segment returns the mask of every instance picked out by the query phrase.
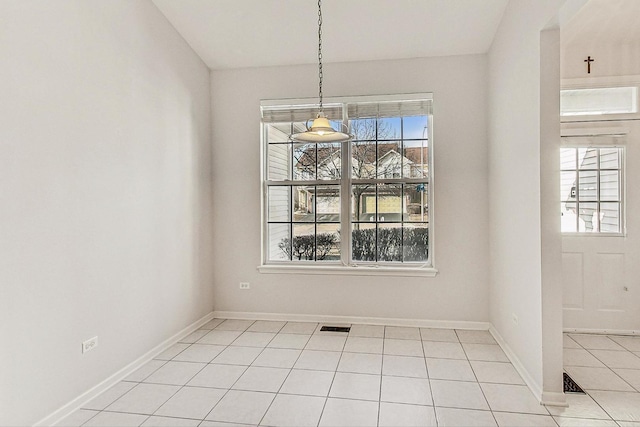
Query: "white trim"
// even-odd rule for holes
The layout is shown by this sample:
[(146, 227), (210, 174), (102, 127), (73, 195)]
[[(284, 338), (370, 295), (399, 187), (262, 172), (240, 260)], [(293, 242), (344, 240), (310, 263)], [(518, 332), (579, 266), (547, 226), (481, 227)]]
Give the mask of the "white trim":
[(542, 405), (557, 406), (568, 406), (563, 393), (543, 392), (541, 385), (536, 382), (517, 356), (502, 337), (495, 327), (491, 324), (489, 331), (493, 336), (508, 358), (516, 370), (523, 379), (530, 390)]
[(268, 313), (221, 311), (215, 310), (213, 314), (215, 318), (257, 320), (285, 321), (342, 324), (360, 324), (413, 327), (450, 329), (481, 330), (489, 330), (490, 322), (466, 321), (440, 320), (412, 319), (370, 317), (343, 316), (327, 315)]
[(620, 136), (629, 134), (631, 128), (625, 127), (590, 127), (586, 128), (563, 128), (561, 131), (561, 137), (568, 137), (601, 136)]
[[(429, 100), (433, 101), (433, 92), (423, 92), (421, 93), (414, 93), (383, 95), (357, 95), (353, 96), (323, 97), (323, 104), (340, 103), (353, 103), (376, 102), (412, 101), (417, 100)], [(283, 99), (266, 99), (260, 100), (260, 107), (274, 107), (281, 106), (304, 105), (317, 105), (317, 98), (285, 98)]]
[(434, 277), (438, 274), (438, 270), (434, 268), (418, 268), (396, 267), (384, 267), (379, 265), (365, 266), (361, 265), (345, 266), (322, 266), (269, 264), (256, 267), (260, 273), (267, 274), (293, 274), (326, 275), (330, 274), (337, 275), (364, 276), (383, 276), (406, 277)]
[(564, 328), (563, 331), (565, 333), (592, 334), (607, 335), (619, 335), (640, 336), (640, 330), (632, 330), (610, 329), (599, 329), (577, 328)]
[(122, 380), (161, 353), (209, 321), (214, 318), (214, 313), (211, 312), (206, 315), (165, 340), (129, 364), (60, 408), (33, 425), (36, 426), (48, 426), (55, 425), (98, 395), (102, 393), (114, 385)]

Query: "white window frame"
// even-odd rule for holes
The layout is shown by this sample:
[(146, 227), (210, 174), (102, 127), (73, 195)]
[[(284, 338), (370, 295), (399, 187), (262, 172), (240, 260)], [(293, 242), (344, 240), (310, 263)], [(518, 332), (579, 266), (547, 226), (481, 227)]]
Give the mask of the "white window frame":
[[(435, 264), (435, 251), (433, 179), (434, 175), (433, 160), (434, 156), (433, 143), (433, 115), (428, 113), (428, 136), (428, 147), (427, 204), (429, 211), (428, 234), (428, 257), (425, 263), (413, 262), (361, 262), (352, 260), (351, 245), (351, 187), (352, 183), (351, 168), (350, 143), (342, 143), (341, 154), (342, 179), (338, 180), (327, 180), (305, 181), (305, 185), (318, 185), (339, 184), (341, 193), (340, 224), (341, 235), (348, 238), (341, 238), (341, 260), (335, 262), (299, 261), (268, 261), (267, 225), (268, 221), (267, 193), (269, 188), (268, 173), (267, 143), (265, 136), (264, 127), (261, 122), (261, 180), (262, 184), (261, 199), (261, 264), (257, 269), (262, 273), (293, 274), (328, 274), (433, 277), (437, 275)], [(432, 101), (432, 93), (375, 96), (361, 96), (325, 98), (325, 105), (338, 104), (424, 100)], [(307, 105), (313, 104), (314, 99), (285, 99), (283, 100), (263, 100), (260, 104), (261, 108)], [(396, 180), (400, 183), (424, 182), (425, 178), (382, 178), (371, 180), (376, 184)], [(348, 124), (347, 108), (343, 108), (342, 121)], [(363, 182), (362, 178), (354, 181)]]
[[(640, 76), (631, 75), (629, 76), (601, 77), (578, 78), (566, 79), (561, 80), (561, 90), (597, 89), (602, 88), (636, 87), (640, 94)], [(640, 97), (635, 99), (637, 112), (633, 113), (591, 114), (583, 114), (561, 115), (561, 123), (567, 123), (590, 122), (597, 121), (616, 121), (638, 119), (640, 118)]]

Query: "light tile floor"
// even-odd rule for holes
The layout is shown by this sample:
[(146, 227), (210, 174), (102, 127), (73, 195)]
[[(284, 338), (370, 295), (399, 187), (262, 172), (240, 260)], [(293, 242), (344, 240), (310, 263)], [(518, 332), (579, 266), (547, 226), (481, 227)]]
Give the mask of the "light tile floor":
[(565, 334), (565, 370), (587, 391), (587, 395), (568, 395), (569, 408), (545, 407), (538, 403), (491, 335), (485, 331), (476, 331), (353, 325), (350, 334), (321, 332), (317, 323), (280, 322), (214, 319), (96, 398), (58, 424), (62, 426), (272, 426), (360, 426), (557, 426), (640, 427), (640, 337), (630, 337)]

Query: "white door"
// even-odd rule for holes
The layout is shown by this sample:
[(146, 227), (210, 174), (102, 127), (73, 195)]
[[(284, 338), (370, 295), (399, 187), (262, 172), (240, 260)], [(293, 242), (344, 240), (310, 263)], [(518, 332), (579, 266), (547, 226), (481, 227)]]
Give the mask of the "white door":
[[(627, 121), (563, 124), (562, 153), (563, 157), (562, 188), (563, 231), (570, 229), (576, 233), (563, 232), (562, 245), (564, 328), (599, 331), (640, 331), (640, 121)], [(615, 163), (620, 152), (620, 199), (616, 202)], [(570, 157), (576, 153), (576, 172), (571, 174)], [(616, 210), (620, 208), (618, 233), (616, 221)], [(621, 151), (617, 152), (614, 147), (621, 147)]]

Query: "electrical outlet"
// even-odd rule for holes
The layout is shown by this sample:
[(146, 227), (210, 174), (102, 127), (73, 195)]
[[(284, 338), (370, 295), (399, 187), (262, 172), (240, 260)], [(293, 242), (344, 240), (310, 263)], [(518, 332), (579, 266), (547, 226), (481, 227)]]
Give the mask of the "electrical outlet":
[(96, 336), (92, 338), (83, 342), (82, 345), (82, 353), (85, 353), (92, 350), (98, 346), (98, 337)]
[(243, 290), (247, 290), (250, 289), (250, 283), (248, 282), (241, 282), (240, 281), (239, 288)]
[(512, 319), (514, 324), (517, 325), (519, 324), (518, 316), (514, 313), (512, 313)]

